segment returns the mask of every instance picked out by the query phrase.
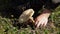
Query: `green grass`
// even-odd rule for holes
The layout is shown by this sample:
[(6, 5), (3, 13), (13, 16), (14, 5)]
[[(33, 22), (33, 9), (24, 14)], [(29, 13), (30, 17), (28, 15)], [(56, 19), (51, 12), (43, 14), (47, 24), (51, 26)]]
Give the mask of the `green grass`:
[(54, 13), (53, 11), (49, 19), (50, 21), (46, 27), (44, 29), (43, 27), (39, 29), (34, 29), (33, 31), (32, 26), (31, 28), (28, 24), (26, 28), (22, 28), (22, 25), (19, 30), (18, 27), (19, 26), (15, 26), (14, 28), (12, 20), (13, 21), (16, 19), (3, 18), (0, 16), (0, 34), (60, 34), (60, 6), (58, 7), (54, 10), (53, 9)]

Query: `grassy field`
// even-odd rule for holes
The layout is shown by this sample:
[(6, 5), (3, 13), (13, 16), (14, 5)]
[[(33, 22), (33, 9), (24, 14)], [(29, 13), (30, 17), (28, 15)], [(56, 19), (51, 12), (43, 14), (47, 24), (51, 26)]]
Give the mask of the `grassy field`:
[[(60, 34), (60, 6), (58, 7), (55, 10), (53, 10), (52, 14), (51, 14), (51, 16), (49, 17), (49, 22), (48, 25), (46, 27), (43, 27), (39, 29), (35, 29), (34, 26), (33, 27), (30, 27), (30, 25), (26, 25), (25, 27), (24, 24), (21, 25), (20, 24), (17, 25), (13, 23), (17, 23), (16, 19), (13, 19), (13, 18), (12, 19), (9, 19), (9, 18), (3, 18), (0, 16), (0, 34)], [(19, 25), (20, 25), (20, 26)]]

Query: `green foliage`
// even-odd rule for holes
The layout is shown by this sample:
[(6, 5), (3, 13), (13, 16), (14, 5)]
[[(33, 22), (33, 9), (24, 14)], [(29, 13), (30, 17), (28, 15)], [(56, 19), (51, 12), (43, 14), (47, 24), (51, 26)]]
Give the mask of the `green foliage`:
[(55, 25), (60, 26), (60, 6), (59, 6), (53, 11), (55, 12), (52, 12), (51, 18), (52, 22), (56, 23), (55, 24)]

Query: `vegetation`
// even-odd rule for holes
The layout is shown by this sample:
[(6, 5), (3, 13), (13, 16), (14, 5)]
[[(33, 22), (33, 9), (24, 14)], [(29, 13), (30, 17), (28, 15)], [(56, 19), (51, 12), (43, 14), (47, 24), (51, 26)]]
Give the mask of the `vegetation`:
[[(27, 27), (23, 26), (20, 25), (20, 26), (15, 25), (17, 24), (17, 21), (15, 21), (16, 20), (15, 18), (9, 19), (9, 18), (3, 18), (2, 16), (0, 16), (0, 34), (60, 34), (60, 6), (59, 6), (55, 10), (54, 9), (49, 19), (49, 22), (48, 25), (46, 27), (43, 27), (39, 29), (36, 29), (34, 27), (30, 27), (30, 25), (27, 25)], [(34, 28), (33, 30), (32, 28)], [(16, 24), (13, 23), (16, 23)], [(24, 25), (24, 24), (23, 24)], [(21, 27), (20, 26), (21, 26)]]

